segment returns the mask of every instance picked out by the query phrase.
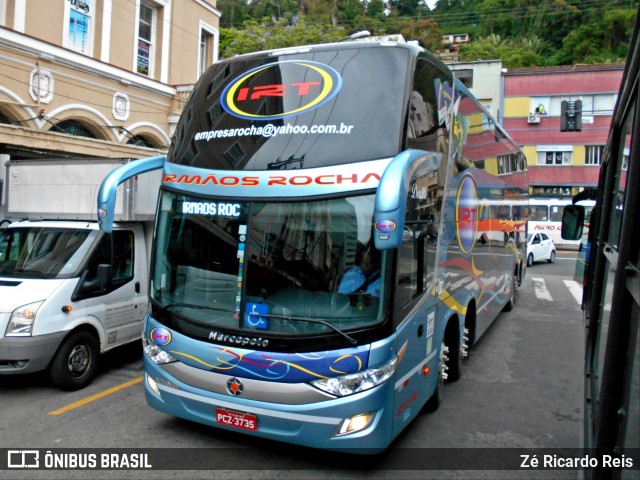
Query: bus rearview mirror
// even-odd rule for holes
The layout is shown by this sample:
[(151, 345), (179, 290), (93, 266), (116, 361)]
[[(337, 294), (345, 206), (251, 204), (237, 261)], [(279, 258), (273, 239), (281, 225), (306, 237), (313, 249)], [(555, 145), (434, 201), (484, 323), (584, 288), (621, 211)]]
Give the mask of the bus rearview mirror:
[(562, 217), (561, 233), (561, 237), (566, 240), (579, 240), (582, 236), (585, 214), (585, 207), (578, 205), (567, 205), (564, 209)]

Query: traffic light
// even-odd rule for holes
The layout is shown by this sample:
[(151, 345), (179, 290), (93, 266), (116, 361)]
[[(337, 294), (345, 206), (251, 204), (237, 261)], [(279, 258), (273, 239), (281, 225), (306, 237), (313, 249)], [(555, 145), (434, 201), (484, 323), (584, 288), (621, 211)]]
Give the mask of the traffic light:
[(562, 132), (569, 131), (582, 131), (582, 100), (563, 100), (561, 103), (561, 124), (560, 129)]

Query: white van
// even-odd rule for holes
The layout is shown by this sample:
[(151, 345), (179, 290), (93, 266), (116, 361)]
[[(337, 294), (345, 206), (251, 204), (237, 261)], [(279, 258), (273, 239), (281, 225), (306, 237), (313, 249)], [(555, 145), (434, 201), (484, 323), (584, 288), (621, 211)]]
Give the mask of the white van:
[[(12, 162), (9, 167), (9, 175), (15, 182), (8, 191), (8, 205), (11, 214), (46, 219), (14, 221), (0, 233), (0, 376), (48, 370), (54, 385), (67, 390), (83, 388), (91, 382), (99, 354), (118, 346), (140, 339), (144, 318), (148, 308), (148, 258), (153, 226), (150, 220), (116, 222), (112, 234), (101, 233), (96, 221), (63, 219), (69, 217), (91, 216), (77, 210), (92, 211), (93, 204), (77, 205), (78, 189), (86, 189), (94, 199), (103, 172), (95, 162), (71, 164)], [(47, 188), (61, 171), (73, 185), (55, 185), (63, 195), (46, 196)], [(119, 206), (117, 218), (145, 217), (132, 211), (135, 201), (129, 201), (130, 208)], [(135, 200), (139, 185), (132, 183), (125, 187)], [(29, 194), (38, 188), (40, 209)], [(110, 162), (108, 171), (122, 164)], [(146, 207), (150, 217), (156, 207)], [(39, 175), (35, 177), (31, 167), (38, 168)]]

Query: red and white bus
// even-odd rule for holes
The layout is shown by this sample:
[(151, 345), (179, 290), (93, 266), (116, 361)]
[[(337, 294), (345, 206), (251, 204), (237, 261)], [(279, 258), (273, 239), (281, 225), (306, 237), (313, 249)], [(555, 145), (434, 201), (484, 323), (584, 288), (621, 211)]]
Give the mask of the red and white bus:
[[(530, 198), (529, 203), (528, 234), (545, 233), (552, 239), (556, 246), (579, 248), (580, 241), (563, 239), (561, 235), (562, 217), (565, 206), (572, 204), (571, 199), (545, 198)], [(579, 204), (585, 206), (588, 211), (594, 206), (595, 202), (591, 200), (583, 200)]]

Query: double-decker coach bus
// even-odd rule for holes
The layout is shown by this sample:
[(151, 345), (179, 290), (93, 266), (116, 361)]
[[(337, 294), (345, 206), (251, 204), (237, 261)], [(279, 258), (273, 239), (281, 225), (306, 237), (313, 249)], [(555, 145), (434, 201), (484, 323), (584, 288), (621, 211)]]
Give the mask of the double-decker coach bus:
[[(512, 309), (524, 271), (526, 223), (511, 222), (519, 231), (493, 233), (479, 217), (481, 204), (526, 202), (528, 189), (525, 156), (444, 64), (418, 46), (391, 42), (353, 42), (302, 47), (239, 56), (216, 63), (201, 77), (186, 105), (167, 156), (137, 161), (107, 177), (98, 196), (103, 231), (108, 231), (116, 185), (128, 176), (161, 166), (164, 171), (159, 197), (150, 276), (151, 308), (144, 332), (145, 393), (149, 404), (162, 412), (209, 425), (291, 443), (332, 450), (351, 449), (365, 454), (385, 449), (424, 407), (436, 408), (442, 401), (444, 382), (459, 379), (464, 356), (502, 310)], [(510, 173), (498, 175), (498, 158), (512, 162)]]

